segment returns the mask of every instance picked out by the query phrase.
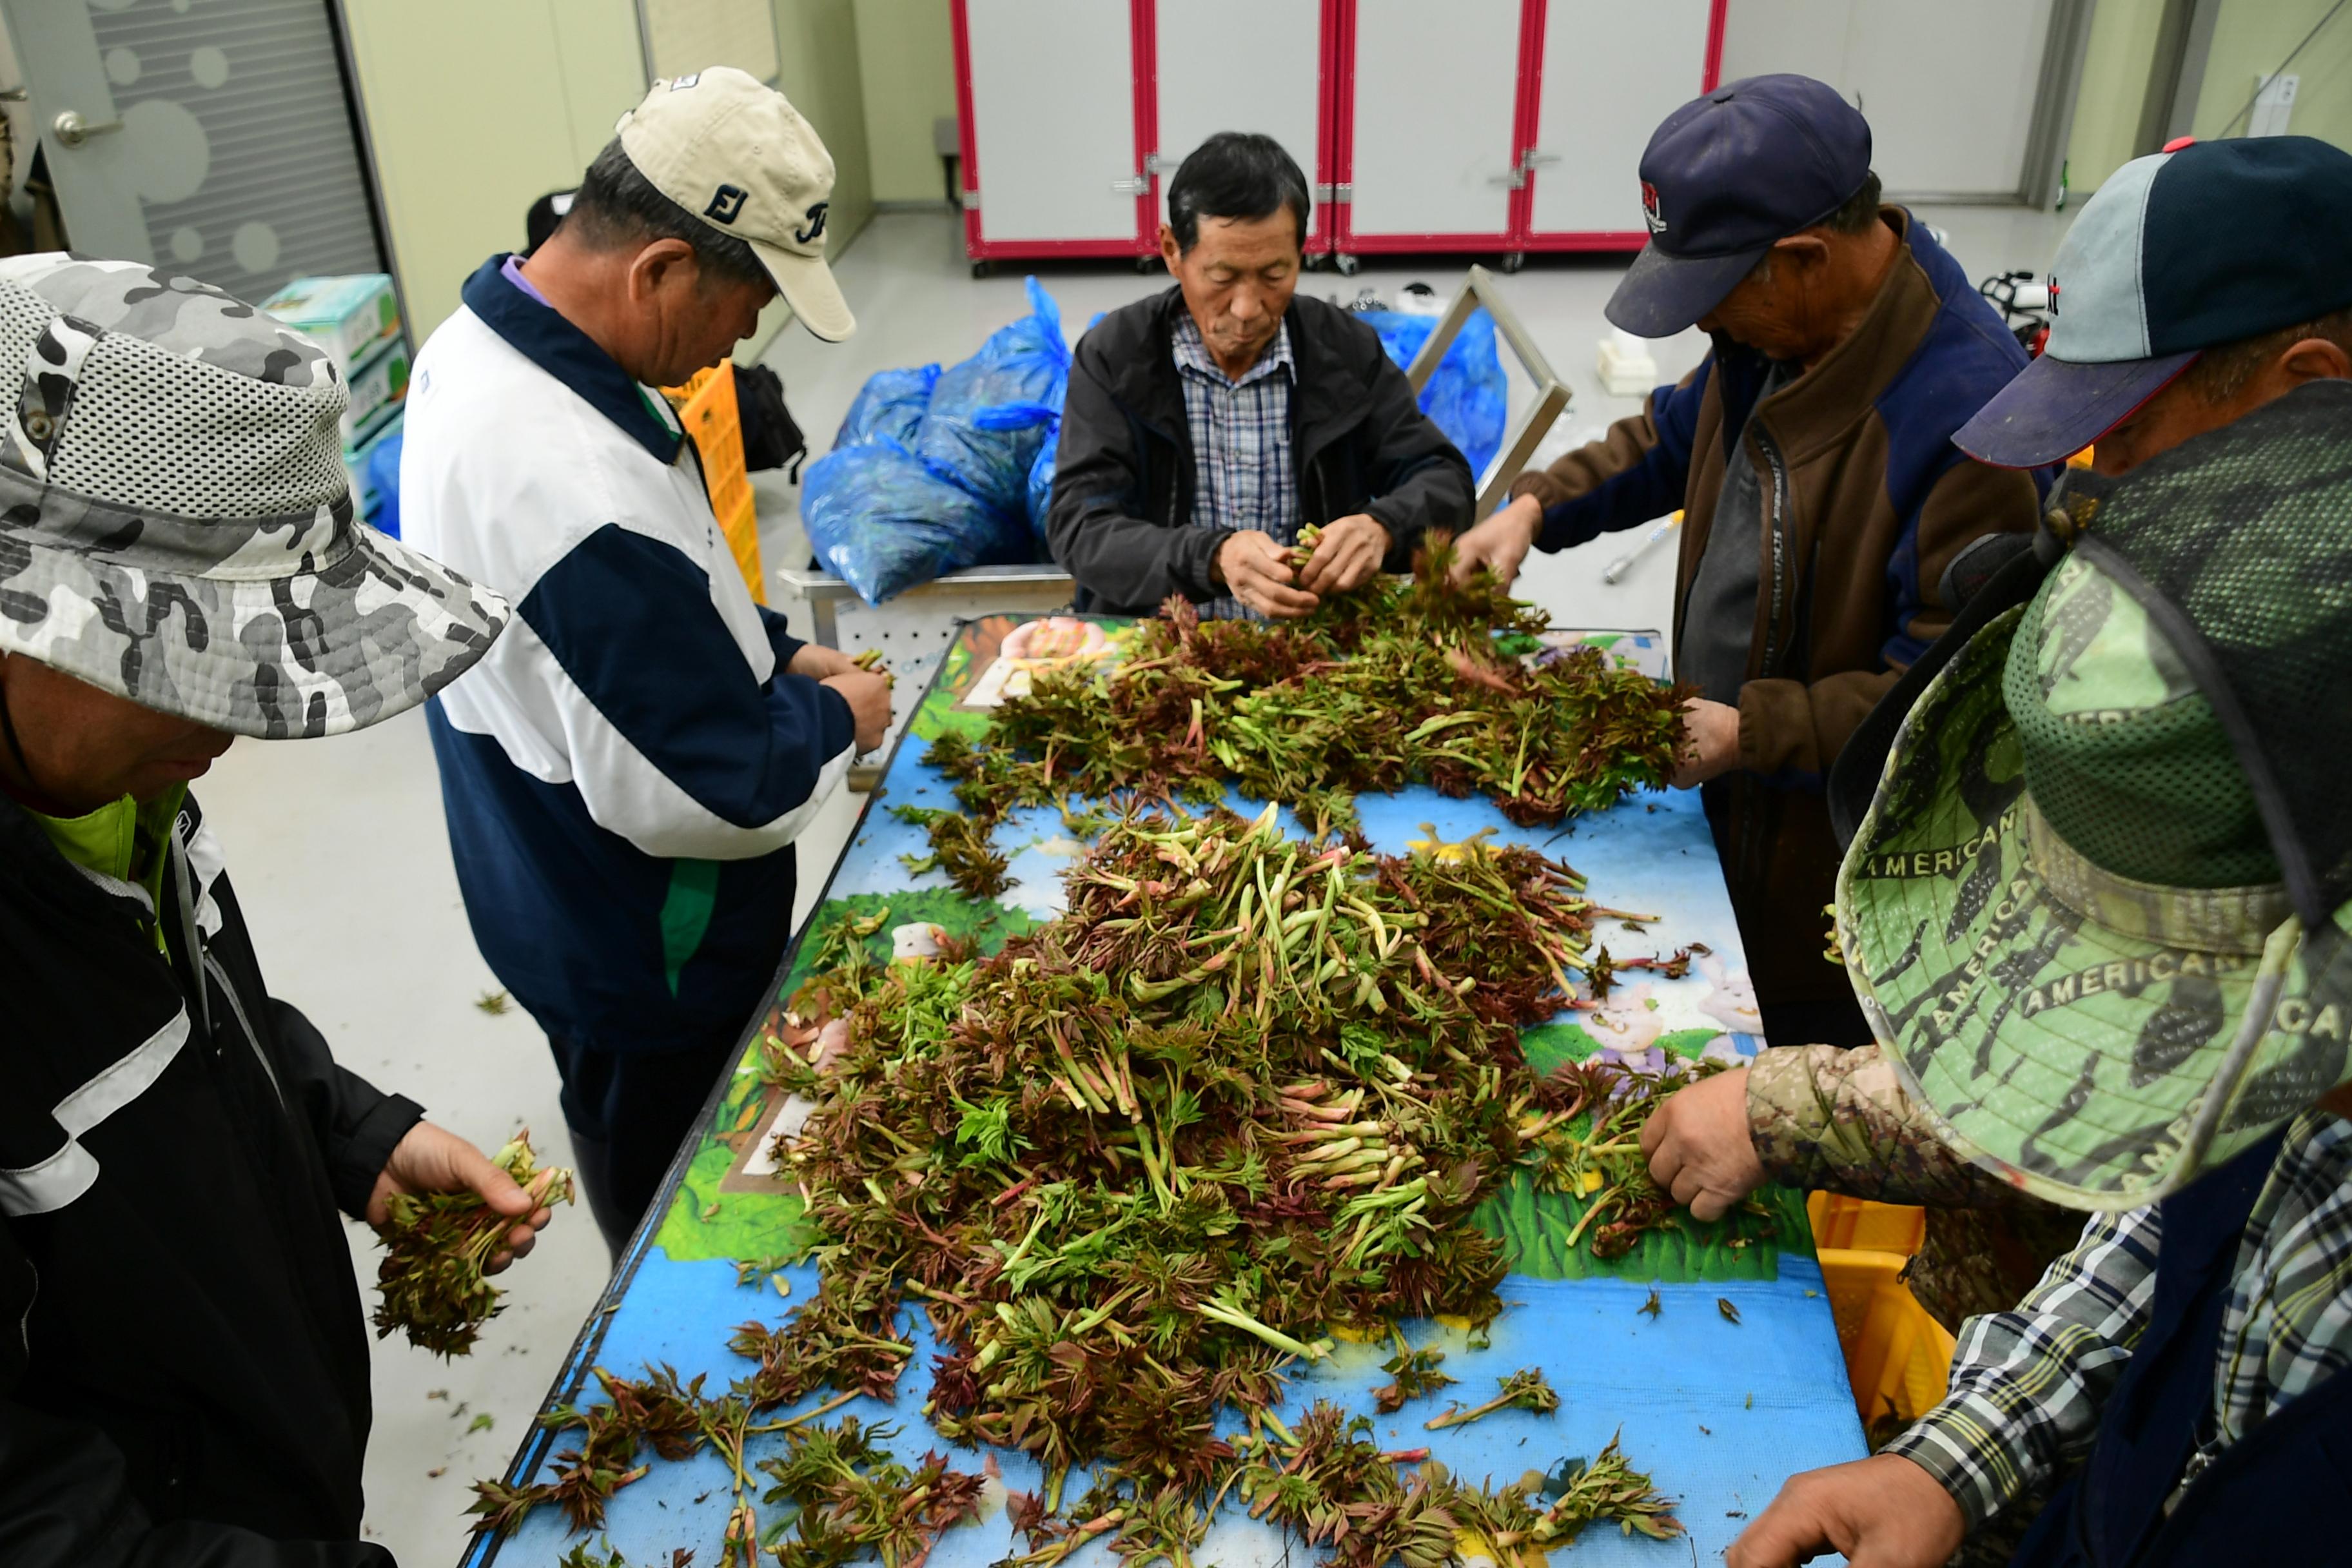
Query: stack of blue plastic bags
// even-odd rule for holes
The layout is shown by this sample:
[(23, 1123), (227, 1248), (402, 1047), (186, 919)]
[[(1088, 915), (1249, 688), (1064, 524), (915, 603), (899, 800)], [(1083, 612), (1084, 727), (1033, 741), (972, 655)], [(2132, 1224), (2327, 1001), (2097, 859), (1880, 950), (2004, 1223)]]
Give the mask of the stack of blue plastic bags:
[[(830, 452), (805, 471), (800, 504), (803, 521), (819, 563), (874, 605), (957, 569), (1050, 560), (1044, 534), (1070, 362), (1057, 304), (1033, 277), (1026, 281), (1031, 313), (995, 332), (972, 358), (943, 372), (937, 364), (877, 373), (855, 398)], [(1507, 392), (1490, 319), (1481, 310), (1465, 325), (1420, 402), (1479, 472), (1501, 444)], [(1408, 363), (1435, 322), (1433, 317), (1372, 311), (1365, 315), (1396, 363)]]

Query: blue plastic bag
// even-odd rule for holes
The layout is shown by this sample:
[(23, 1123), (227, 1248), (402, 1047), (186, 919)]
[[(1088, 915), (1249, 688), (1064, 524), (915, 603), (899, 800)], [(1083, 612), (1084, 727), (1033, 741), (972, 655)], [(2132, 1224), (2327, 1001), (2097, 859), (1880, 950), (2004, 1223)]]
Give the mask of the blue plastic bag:
[(1057, 415), (1047, 426), (1045, 437), (1030, 469), (1027, 485), (1026, 511), (1037, 561), (1051, 561), (1046, 534), (1046, 519), (1050, 506), (1056, 463), (1060, 418)]
[(1014, 563), (1031, 559), (1030, 534), (1020, 511), (1007, 519), (968, 492), (947, 472), (886, 436), (834, 450), (808, 466), (803, 478), (800, 504), (802, 520), (818, 561), (828, 571), (850, 584), (866, 602), (873, 605), (948, 572), (980, 564)]
[(853, 401), (832, 445), (835, 450), (883, 437), (904, 445), (911, 442), (929, 407), (942, 370), (935, 363), (912, 368), (884, 370), (870, 376)]
[[(1501, 446), (1507, 416), (1508, 387), (1499, 356), (1492, 318), (1481, 308), (1465, 321), (1418, 400), (1421, 407), (1464, 455), (1475, 476), (1483, 475)], [(1400, 369), (1408, 366), (1436, 324), (1437, 317), (1386, 311), (1366, 311), (1360, 317), (1378, 332), (1384, 349)]]
[(994, 332), (975, 356), (942, 373), (910, 448), (1005, 518), (1016, 521), (1026, 517), (1029, 474), (1066, 396), (1070, 359), (1056, 303), (1033, 276), (1025, 283), (1033, 313)]

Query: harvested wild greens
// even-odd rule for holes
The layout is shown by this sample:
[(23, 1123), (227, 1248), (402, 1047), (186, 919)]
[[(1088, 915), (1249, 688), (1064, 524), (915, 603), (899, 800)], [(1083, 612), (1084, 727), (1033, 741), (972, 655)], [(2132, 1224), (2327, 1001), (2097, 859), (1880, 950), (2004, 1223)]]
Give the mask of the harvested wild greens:
[(1137, 626), (1126, 661), (1107, 672), (1089, 665), (1035, 672), (1028, 694), (1007, 700), (992, 716), (984, 740), (952, 730), (937, 738), (924, 759), (946, 773), (971, 826), (945, 834), (937, 817), (929, 823), (940, 868), (964, 892), (984, 898), (1002, 868), (971, 853), (1012, 810), (1078, 795), (1159, 802), (1219, 800), (1228, 780), (1247, 795), (1290, 805), (1302, 821), (1328, 833), (1353, 826), (1355, 795), (1424, 782), (1450, 796), (1487, 794), (1513, 822), (1532, 826), (1608, 806), (1629, 791), (1661, 784), (1673, 773), (1685, 688), (1666, 688), (1590, 648), (1538, 651), (1542, 613), (1513, 600), (1483, 571), (1466, 587), (1451, 582), (1452, 542), (1433, 535), (1408, 579), (1381, 579), (1295, 623), (1203, 622), (1188, 600), (1171, 597), (1158, 618)]
[[(378, 1272), (382, 1299), (373, 1317), (378, 1339), (403, 1329), (412, 1343), (448, 1358), (469, 1353), (483, 1325), (501, 1310), (501, 1292), (486, 1279), (483, 1268), (501, 1248), (516, 1221), (489, 1208), (478, 1193), (394, 1194), (386, 1200), (390, 1218), (381, 1236), (386, 1249)], [(537, 1167), (527, 1130), (501, 1148), (491, 1161), (546, 1206), (573, 1199), (573, 1176), (570, 1169)]]
[[(1582, 960), (1591, 910), (1575, 874), (1533, 851), (1470, 840), (1392, 858), (1345, 840), (1310, 845), (1220, 809), (1197, 817), (1142, 813), (1118, 819), (1067, 879), (1067, 914), (984, 957), (950, 937), (934, 960), (881, 963), (869, 949), (888, 911), (832, 924), (767, 1056), (768, 1078), (814, 1104), (777, 1156), (802, 1184), (822, 1286), (779, 1327), (746, 1322), (730, 1344), (752, 1368), (717, 1397), (660, 1368), (628, 1381), (599, 1370), (607, 1400), (546, 1418), (585, 1434), (548, 1482), (478, 1488), (484, 1528), (504, 1529), (543, 1502), (588, 1530), (646, 1461), (713, 1448), (738, 1474), (736, 1542), (812, 1550), (761, 1526), (741, 1454), (750, 1436), (794, 1428), (849, 1397), (894, 1398), (916, 1353), (901, 1312), (926, 1310), (941, 1342), (922, 1413), (950, 1440), (1020, 1448), (1042, 1461), (1045, 1495), (1015, 1502), (1037, 1568), (1102, 1535), (1125, 1560), (1184, 1564), (1229, 1491), (1320, 1544), (1336, 1544), (1327, 1504), (1348, 1517), (1343, 1563), (1456, 1552), (1440, 1517), (1512, 1550), (1569, 1522), (1520, 1496), (1398, 1478), (1423, 1451), (1384, 1457), (1338, 1427), (1274, 1436), (1286, 1363), (1328, 1355), (1334, 1329), (1391, 1334), (1407, 1316), (1491, 1321), (1505, 1258), (1471, 1213), (1520, 1167), (1572, 1164), (1582, 1143), (1617, 1144), (1632, 1124), (1614, 1106), (1652, 1104), (1640, 1074), (1597, 1061), (1536, 1076), (1518, 1049), (1519, 1028), (1557, 1012)], [(1348, 1454), (1346, 1487), (1317, 1503), (1253, 1476), (1308, 1438)], [(1598, 1514), (1657, 1534), (1675, 1528), (1645, 1479), (1591, 1489)], [(1436, 1352), (1398, 1342), (1396, 1402), (1443, 1387)], [(1535, 1409), (1555, 1397), (1538, 1373), (1507, 1379), (1503, 1402)], [(911, 1495), (934, 1481), (867, 1466), (861, 1485)], [(1238, 1443), (1216, 1432), (1227, 1406), (1249, 1415), (1256, 1436)], [(772, 1412), (825, 1388), (838, 1398), (786, 1422)], [(1063, 1507), (1068, 1476), (1086, 1466), (1091, 1486)]]

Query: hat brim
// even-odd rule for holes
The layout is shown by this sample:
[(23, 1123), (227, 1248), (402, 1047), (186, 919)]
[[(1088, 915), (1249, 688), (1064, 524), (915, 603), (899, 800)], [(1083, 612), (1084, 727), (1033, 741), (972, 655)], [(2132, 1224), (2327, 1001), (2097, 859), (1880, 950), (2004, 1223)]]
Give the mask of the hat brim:
[(352, 523), (341, 546), (323, 566), (283, 576), (213, 576), (157, 571), (30, 531), (0, 529), (0, 562), (14, 556), (16, 569), (0, 579), (0, 650), (21, 654), (136, 703), (235, 734), (267, 739), (313, 738), (362, 729), (419, 704), (478, 661), (511, 616), (506, 599), (371, 528)]
[(760, 239), (749, 241), (800, 322), (815, 337), (831, 343), (845, 341), (856, 331), (856, 321), (836, 280), (824, 258), (800, 255)]
[(1952, 437), (1957, 445), (1977, 459), (1998, 468), (2028, 468), (2061, 462), (2089, 447), (2128, 418), (2178, 376), (2202, 351), (2193, 351), (2143, 360), (2105, 363), (2069, 362), (2043, 353), (2000, 391)]
[(2001, 672), (2022, 608), (1990, 623), (1931, 685), (1905, 723), (1874, 800), (1840, 870), (1837, 902), (1842, 946), (1857, 994), (1904, 1085), (1943, 1142), (2019, 1188), (2070, 1208), (2115, 1210), (2152, 1203), (2249, 1147), (2346, 1078), (2345, 1030), (2352, 1009), (2352, 948), (2345, 921), (2298, 943), (2274, 989), (2259, 983), (2264, 931), (2208, 930), (2217, 940), (2185, 944), (2177, 910), (2158, 906), (2182, 894), (2140, 884), (2105, 889), (2090, 910), (2061, 899), (2036, 862), (2034, 810), (2025, 787), (2021, 748), (2002, 699)]
[(1654, 241), (1639, 252), (1605, 307), (1604, 314), (1612, 324), (1641, 338), (1664, 338), (1684, 331), (1717, 308), (1771, 247), (1769, 244), (1723, 257), (1677, 258), (1666, 255)]

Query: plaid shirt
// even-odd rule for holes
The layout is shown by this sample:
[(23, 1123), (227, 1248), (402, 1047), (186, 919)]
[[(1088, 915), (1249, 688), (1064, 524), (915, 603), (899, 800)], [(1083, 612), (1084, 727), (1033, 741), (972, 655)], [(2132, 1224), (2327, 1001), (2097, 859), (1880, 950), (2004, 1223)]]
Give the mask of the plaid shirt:
[[(1190, 522), (1196, 527), (1263, 531), (1286, 547), (1296, 542), (1300, 525), (1298, 490), (1291, 453), (1291, 402), (1296, 369), (1286, 322), (1256, 362), (1237, 381), (1225, 375), (1212, 357), (1190, 312), (1179, 311), (1171, 338), (1195, 456), (1196, 481)], [(1205, 617), (1264, 619), (1228, 595), (1200, 606)]]
[[(1957, 1349), (1947, 1398), (1885, 1451), (1902, 1454), (1927, 1469), (1954, 1495), (1972, 1526), (2090, 1449), (2104, 1406), (2148, 1320), (2160, 1242), (2160, 1214), (2151, 1206), (2092, 1219), (2074, 1250), (2058, 1260), (2015, 1310), (1969, 1320)], [(2294, 1121), (2242, 1233), (2234, 1287), (2225, 1309), (2203, 1441), (2182, 1480), (2287, 1403), (2341, 1370), (2352, 1355), (2352, 1123), (2315, 1108)]]

